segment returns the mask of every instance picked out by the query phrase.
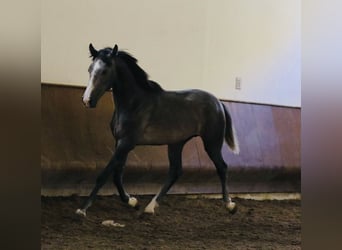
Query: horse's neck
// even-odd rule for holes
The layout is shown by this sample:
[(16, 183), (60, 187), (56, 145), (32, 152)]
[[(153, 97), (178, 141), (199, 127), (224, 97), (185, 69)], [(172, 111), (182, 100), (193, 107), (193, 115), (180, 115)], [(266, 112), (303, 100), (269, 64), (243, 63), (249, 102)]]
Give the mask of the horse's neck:
[(144, 90), (139, 87), (135, 80), (133, 76), (126, 75), (125, 77), (121, 77), (116, 84), (117, 84), (117, 86), (113, 88), (113, 97), (116, 110), (117, 109), (125, 108), (129, 108), (133, 103), (136, 104), (136, 103), (144, 100), (146, 94)]

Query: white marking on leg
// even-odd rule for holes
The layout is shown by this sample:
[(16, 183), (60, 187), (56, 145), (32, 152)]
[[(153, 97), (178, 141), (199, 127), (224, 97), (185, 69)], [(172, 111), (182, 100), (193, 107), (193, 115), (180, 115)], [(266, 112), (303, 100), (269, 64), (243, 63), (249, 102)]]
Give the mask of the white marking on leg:
[(227, 202), (227, 207), (229, 211), (233, 211), (236, 206), (236, 203), (234, 202), (229, 202), (228, 204)]
[(155, 211), (153, 210), (160, 205), (158, 203), (156, 200), (157, 198), (157, 194), (150, 202), (146, 207), (144, 211), (145, 213), (154, 214)]
[(81, 215), (85, 217), (86, 217), (86, 211), (82, 209), (77, 209), (76, 212), (76, 214)]
[(136, 207), (136, 206), (138, 202), (138, 200), (134, 197), (130, 197), (128, 203), (131, 207)]
[(234, 214), (236, 211), (236, 203), (231, 201), (231, 199), (230, 197), (227, 203), (226, 202), (226, 207), (230, 213)]

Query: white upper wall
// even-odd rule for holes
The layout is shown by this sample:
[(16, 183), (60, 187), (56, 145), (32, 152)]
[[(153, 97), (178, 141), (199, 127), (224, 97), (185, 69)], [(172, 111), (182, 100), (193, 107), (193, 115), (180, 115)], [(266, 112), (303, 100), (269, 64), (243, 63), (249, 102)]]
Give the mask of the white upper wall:
[[(301, 79), (300, 36), (301, 4), (299, 0), (150, 0), (141, 1), (129, 0), (124, 1), (102, 0), (44, 0), (42, 4), (41, 49), (41, 82), (86, 86), (88, 79), (87, 71), (90, 61), (88, 47), (90, 41), (98, 49), (115, 44), (134, 55), (139, 61), (140, 66), (149, 74), (150, 78), (158, 82), (166, 89), (174, 90), (190, 88), (198, 88), (206, 90), (223, 99), (291, 106), (301, 106)], [(235, 90), (235, 77), (241, 77), (241, 90)]]

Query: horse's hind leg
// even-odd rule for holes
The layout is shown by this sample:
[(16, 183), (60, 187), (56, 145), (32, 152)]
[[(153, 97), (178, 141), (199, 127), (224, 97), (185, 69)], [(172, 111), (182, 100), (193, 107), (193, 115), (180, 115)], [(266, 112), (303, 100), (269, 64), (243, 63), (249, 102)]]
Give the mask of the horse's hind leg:
[[(107, 179), (112, 172), (118, 169), (122, 169), (122, 168), (126, 161), (129, 151), (133, 148), (132, 144), (129, 143), (124, 141), (120, 141), (118, 144), (117, 148), (112, 158), (105, 168), (96, 179), (96, 183), (91, 193), (87, 199), (84, 203), (81, 209), (77, 209), (76, 213), (80, 215), (86, 216), (86, 211), (91, 205), (95, 199), (98, 192), (106, 182)], [(129, 202), (129, 197), (126, 193), (127, 198), (127, 202)], [(120, 189), (123, 190), (123, 188)]]
[(151, 201), (146, 207), (144, 211), (145, 213), (149, 213), (153, 214), (154, 213), (154, 209), (158, 206), (158, 203), (182, 174), (182, 151), (184, 144), (184, 142), (177, 144), (168, 145), (168, 150), (169, 164), (170, 162), (168, 177), (164, 185), (159, 192)]
[(225, 202), (226, 206), (230, 213), (234, 214), (237, 210), (236, 203), (232, 202), (229, 196), (227, 184), (227, 165), (223, 159), (221, 152), (222, 144), (221, 142), (217, 143), (218, 142), (211, 143), (207, 140), (203, 140), (205, 148), (206, 151), (216, 167), (217, 173), (220, 179), (222, 189), (223, 201)]

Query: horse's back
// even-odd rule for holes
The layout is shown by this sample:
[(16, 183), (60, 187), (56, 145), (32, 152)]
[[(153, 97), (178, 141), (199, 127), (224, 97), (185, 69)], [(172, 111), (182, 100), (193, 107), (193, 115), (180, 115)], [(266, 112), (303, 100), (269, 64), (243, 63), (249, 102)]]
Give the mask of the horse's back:
[(209, 93), (201, 90), (195, 90), (171, 91), (165, 91), (156, 97), (150, 100), (152, 108), (151, 107), (150, 113), (144, 122), (142, 129), (142, 133), (141, 144), (167, 144), (189, 139), (191, 137), (203, 134), (203, 130), (211, 129), (210, 124), (215, 123), (219, 120), (222, 120), (222, 108), (218, 99)]
[(177, 91), (166, 93), (165, 99), (169, 99), (170, 103), (177, 103), (179, 106), (179, 108), (184, 110), (183, 112), (191, 117), (191, 114), (197, 115), (201, 119), (197, 122), (204, 122), (208, 120), (208, 119), (215, 120), (215, 117), (223, 114), (222, 109), (221, 103), (215, 96), (208, 92), (202, 90), (194, 89), (189, 90)]
[(205, 118), (209, 115), (208, 113), (212, 114), (221, 111), (221, 105), (219, 101), (216, 97), (209, 93), (205, 91), (196, 89), (189, 89), (191, 90), (173, 91), (165, 91), (160, 97), (158, 103), (159, 104), (155, 107), (163, 110), (163, 112), (172, 113), (171, 118), (175, 120), (185, 120), (197, 118), (198, 122), (203, 122)]

